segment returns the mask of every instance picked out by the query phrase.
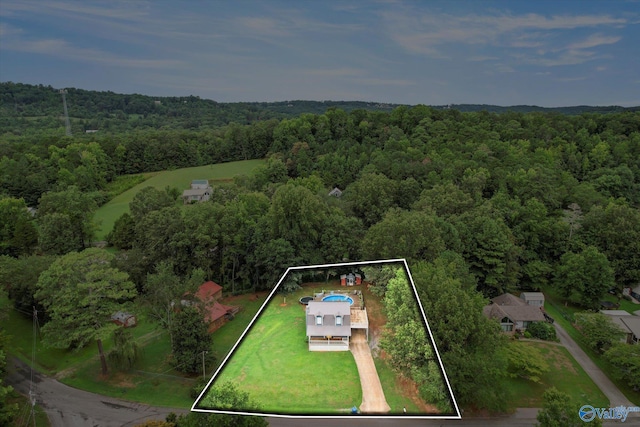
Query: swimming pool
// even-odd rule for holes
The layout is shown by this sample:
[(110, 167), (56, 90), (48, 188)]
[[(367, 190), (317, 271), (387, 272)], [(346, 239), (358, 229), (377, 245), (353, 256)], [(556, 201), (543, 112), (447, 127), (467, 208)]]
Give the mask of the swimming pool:
[(333, 295), (329, 295), (322, 298), (322, 301), (333, 302), (341, 302), (343, 301), (348, 302), (351, 306), (354, 302), (352, 298), (348, 296), (339, 294), (335, 294)]

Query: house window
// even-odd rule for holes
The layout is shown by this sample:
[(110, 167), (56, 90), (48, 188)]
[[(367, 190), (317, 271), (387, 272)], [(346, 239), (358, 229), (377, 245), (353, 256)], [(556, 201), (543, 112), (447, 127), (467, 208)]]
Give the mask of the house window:
[(504, 317), (501, 321), (501, 325), (502, 331), (508, 332), (513, 331), (513, 326), (514, 326), (510, 319), (508, 317)]
[(322, 323), (322, 317), (321, 315), (317, 315), (316, 318), (316, 325), (322, 325), (323, 321)]
[(341, 315), (337, 315), (336, 318), (336, 326), (342, 326), (343, 322), (342, 324), (342, 317)]

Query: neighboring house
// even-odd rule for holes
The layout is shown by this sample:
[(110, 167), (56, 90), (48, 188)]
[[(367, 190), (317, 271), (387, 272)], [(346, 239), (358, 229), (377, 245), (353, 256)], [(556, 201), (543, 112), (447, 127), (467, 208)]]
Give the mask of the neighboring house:
[(328, 194), (329, 196), (340, 197), (341, 197), (343, 192), (337, 187), (334, 187)]
[(619, 341), (631, 344), (638, 344), (640, 340), (640, 317), (632, 315), (626, 311), (622, 310), (601, 310), (600, 312), (608, 316), (620, 329), (624, 333), (624, 337)]
[(520, 294), (520, 298), (525, 301), (527, 305), (538, 307), (544, 307), (545, 298), (543, 293), (539, 292), (523, 292)]
[[(202, 284), (196, 292), (195, 296), (202, 304), (204, 311), (204, 320), (209, 325), (208, 330), (210, 334), (226, 323), (226, 321), (232, 319), (235, 314), (239, 311), (240, 307), (223, 305), (219, 301), (222, 297), (222, 287), (211, 280)], [(181, 305), (190, 305), (192, 301), (186, 300), (182, 300)]]
[(209, 184), (207, 180), (192, 180), (190, 189), (188, 189), (183, 191), (182, 196), (185, 205), (186, 204), (198, 202), (202, 202), (210, 200), (213, 190)]
[(112, 315), (111, 318), (112, 321), (119, 326), (128, 327), (132, 327), (137, 325), (137, 319), (135, 315), (131, 313), (123, 312), (117, 312)]
[(307, 306), (306, 311), (306, 333), (310, 351), (345, 351), (349, 350), (349, 340), (351, 336), (351, 311), (349, 302), (342, 302), (310, 301)]
[(530, 305), (523, 299), (507, 293), (491, 299), (491, 303), (483, 308), (483, 314), (490, 319), (495, 319), (499, 321), (502, 329), (504, 332), (512, 334), (518, 331), (525, 331), (532, 322), (546, 321), (541, 307)]

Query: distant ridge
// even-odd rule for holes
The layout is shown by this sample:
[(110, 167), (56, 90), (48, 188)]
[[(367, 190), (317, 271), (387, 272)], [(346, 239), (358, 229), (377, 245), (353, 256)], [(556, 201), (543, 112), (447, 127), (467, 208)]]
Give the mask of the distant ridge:
[[(243, 124), (274, 119), (292, 118), (304, 114), (323, 114), (330, 108), (337, 108), (348, 112), (360, 109), (364, 110), (388, 112), (401, 106), (412, 107), (408, 105), (376, 102), (352, 101), (318, 101), (296, 100), (273, 102), (242, 102), (222, 103), (194, 96), (172, 97), (159, 97), (135, 94), (119, 94), (109, 91), (92, 91), (74, 88), (66, 88), (69, 113), (74, 129), (81, 127), (80, 131), (90, 132), (96, 129), (103, 129), (127, 122), (127, 128), (161, 128), (204, 129), (222, 126), (233, 122)], [(57, 120), (62, 112), (62, 103), (58, 89), (51, 86), (6, 82), (0, 82), (0, 133), (28, 129), (50, 129), (58, 126)], [(441, 110), (451, 109), (463, 112), (474, 112), (485, 111), (499, 114), (508, 112), (523, 113), (537, 112), (576, 115), (587, 113), (603, 114), (640, 111), (640, 107), (596, 106), (541, 107), (529, 105), (501, 106), (482, 104), (452, 104), (448, 105), (431, 105), (430, 108)], [(45, 123), (45, 118), (56, 118), (55, 122)]]

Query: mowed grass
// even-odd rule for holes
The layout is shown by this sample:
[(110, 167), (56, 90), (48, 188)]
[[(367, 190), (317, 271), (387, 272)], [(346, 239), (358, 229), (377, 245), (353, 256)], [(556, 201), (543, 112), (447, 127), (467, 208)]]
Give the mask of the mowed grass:
[(609, 406), (609, 400), (564, 347), (556, 344), (531, 341), (514, 343), (514, 344), (532, 346), (539, 350), (549, 365), (550, 371), (542, 376), (539, 384), (522, 378), (512, 378), (508, 380), (508, 388), (511, 395), (509, 401), (511, 408), (525, 407), (538, 408), (543, 406), (542, 395), (548, 388), (553, 387), (569, 395), (574, 403), (589, 404), (595, 407), (605, 407)]
[(273, 413), (306, 413), (323, 414), (332, 413), (336, 414), (349, 412), (351, 407), (361, 405), (362, 393), (356, 364), (351, 352), (309, 352), (305, 332), (304, 307), (297, 302), (298, 295), (287, 295), (287, 305), (282, 307), (283, 297), (277, 294), (258, 319), (217, 377), (213, 386), (228, 381), (236, 383), (241, 390), (249, 393), (252, 400), (258, 404), (257, 411)]
[(231, 179), (235, 176), (251, 174), (259, 165), (263, 164), (265, 160), (257, 159), (194, 167), (163, 171), (153, 174), (150, 178), (119, 195), (98, 209), (94, 217), (99, 226), (96, 236), (98, 240), (104, 240), (113, 227), (116, 220), (124, 213), (129, 211), (129, 204), (137, 192), (146, 187), (150, 186), (160, 189), (168, 187), (174, 187), (180, 190), (188, 189), (193, 179), (224, 180)]

